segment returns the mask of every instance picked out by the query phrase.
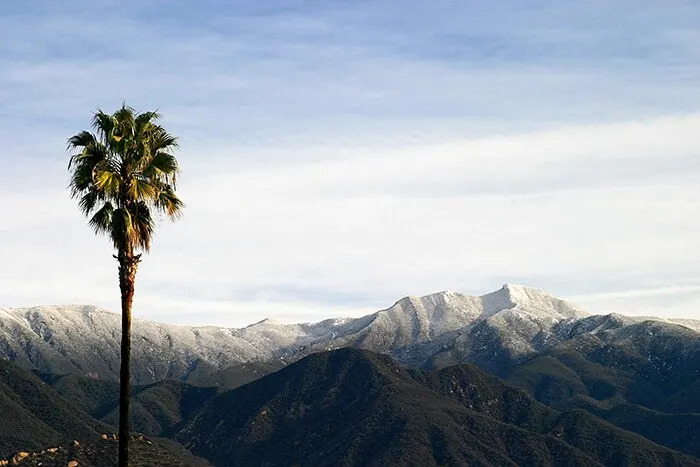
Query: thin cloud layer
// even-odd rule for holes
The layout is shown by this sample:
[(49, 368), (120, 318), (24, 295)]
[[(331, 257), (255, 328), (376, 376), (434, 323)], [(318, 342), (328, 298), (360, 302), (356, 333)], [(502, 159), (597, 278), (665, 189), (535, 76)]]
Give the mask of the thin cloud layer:
[(596, 311), (640, 312), (698, 318), (700, 201), (697, 127), (700, 123), (700, 39), (692, 22), (700, 7), (686, 1), (645, 8), (631, 2), (592, 2), (578, 7), (551, 2), (486, 6), (470, 2), (276, 2), (265, 5), (254, 2), (206, 2), (194, 9), (184, 2), (69, 2), (36, 6), (6, 5), (0, 23), (0, 135), (5, 143), (0, 158), (0, 258), (9, 266), (0, 271), (0, 305), (78, 302), (118, 308), (115, 267), (107, 241), (93, 237), (67, 193), (65, 140), (88, 125), (92, 109), (113, 110), (124, 99), (136, 108), (160, 108), (168, 128), (181, 137), (182, 196), (189, 206), (182, 222), (161, 226), (152, 253), (141, 266), (136, 297), (136, 315), (173, 322), (245, 325), (268, 316), (285, 321), (311, 320), (378, 309), (407, 294), (417, 295), (445, 289), (484, 294), (506, 282), (519, 282), (545, 289)]

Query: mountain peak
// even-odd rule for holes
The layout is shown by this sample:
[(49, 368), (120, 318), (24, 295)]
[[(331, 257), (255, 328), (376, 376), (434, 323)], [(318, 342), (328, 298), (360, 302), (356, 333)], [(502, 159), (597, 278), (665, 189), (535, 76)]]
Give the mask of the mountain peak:
[(478, 323), (487, 320), (493, 325), (510, 329), (514, 322), (528, 322), (541, 329), (549, 329), (554, 323), (578, 317), (588, 316), (584, 311), (539, 289), (513, 284), (505, 284), (499, 289), (488, 294), (477, 296), (455, 293), (447, 290), (419, 297), (407, 296), (398, 301), (391, 307), (376, 313), (368, 336), (363, 337), (363, 342), (376, 344), (376, 348), (386, 349), (390, 346), (407, 346), (422, 342), (428, 342), (445, 335), (474, 326)]
[(282, 323), (269, 317), (262, 320), (247, 326), (246, 327), (248, 328), (256, 326), (267, 325), (271, 325), (275, 326), (277, 325), (281, 325)]
[(512, 309), (536, 315), (545, 315), (553, 317), (561, 317), (568, 318), (588, 316), (586, 312), (570, 303), (555, 297), (543, 290), (518, 284), (506, 283), (498, 290), (480, 297), (484, 305), (484, 314), (488, 316), (507, 309)]

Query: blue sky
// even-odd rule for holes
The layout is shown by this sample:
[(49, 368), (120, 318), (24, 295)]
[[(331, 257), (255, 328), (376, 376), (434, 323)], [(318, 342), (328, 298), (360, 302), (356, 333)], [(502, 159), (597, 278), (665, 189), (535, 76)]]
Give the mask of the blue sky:
[(700, 227), (700, 139), (696, 138), (700, 120), (700, 6), (695, 2), (590, 1), (573, 4), (550, 1), (286, 1), (188, 2), (82, 1), (9, 3), (0, 6), (0, 207), (4, 221), (0, 226), (0, 306), (25, 306), (43, 303), (88, 303), (118, 309), (115, 269), (107, 240), (94, 238), (67, 193), (65, 139), (88, 126), (94, 108), (112, 111), (124, 101), (140, 110), (159, 108), (166, 126), (181, 139), (182, 195), (189, 207), (181, 223), (162, 225), (153, 251), (140, 268), (136, 301), (136, 316), (178, 323), (247, 324), (268, 316), (288, 322), (375, 311), (406, 295), (420, 295), (445, 289), (481, 295), (511, 281), (542, 288), (594, 311), (700, 317), (700, 254), (696, 245)]

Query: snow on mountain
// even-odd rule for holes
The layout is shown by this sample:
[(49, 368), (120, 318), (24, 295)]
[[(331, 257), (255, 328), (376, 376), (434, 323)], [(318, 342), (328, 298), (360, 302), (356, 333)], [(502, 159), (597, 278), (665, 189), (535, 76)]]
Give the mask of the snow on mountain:
[[(579, 332), (595, 332), (603, 327), (625, 326), (618, 318), (593, 317), (577, 307), (537, 289), (507, 284), (498, 290), (482, 296), (472, 296), (446, 291), (420, 297), (405, 297), (388, 308), (360, 318), (330, 319), (316, 323), (280, 324), (267, 319), (244, 328), (198, 327), (180, 326), (135, 320), (133, 326), (134, 380), (141, 385), (170, 377), (192, 381), (205, 381), (230, 367), (258, 362), (289, 363), (312, 352), (350, 346), (388, 353), (405, 364), (437, 366), (470, 361), (495, 369), (507, 359), (522, 357), (551, 347)], [(117, 379), (119, 368), (120, 315), (91, 306), (54, 306), (14, 309), (0, 308), (0, 357), (10, 359), (25, 367), (52, 373), (83, 373), (97, 378)]]
[[(679, 324), (694, 330), (698, 332), (700, 332), (700, 321), (696, 320), (686, 319), (668, 319), (664, 321), (666, 321), (672, 323)], [(658, 319), (656, 318), (650, 318), (653, 319)]]

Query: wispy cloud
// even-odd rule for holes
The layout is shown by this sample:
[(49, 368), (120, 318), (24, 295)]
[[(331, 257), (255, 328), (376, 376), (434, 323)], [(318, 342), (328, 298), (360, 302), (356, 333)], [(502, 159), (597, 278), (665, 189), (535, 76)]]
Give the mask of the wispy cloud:
[[(124, 99), (139, 109), (160, 107), (169, 128), (181, 138), (184, 175), (181, 190), (189, 208), (178, 225), (163, 224), (152, 254), (142, 265), (136, 302), (141, 315), (181, 322), (206, 321), (244, 325), (268, 315), (284, 319), (312, 319), (386, 306), (400, 296), (449, 289), (482, 294), (507, 281), (523, 282), (588, 303), (594, 308), (633, 312), (657, 296), (660, 312), (693, 317), (694, 303), (660, 291), (699, 280), (697, 244), (700, 204), (697, 128), (700, 123), (700, 39), (693, 21), (700, 7), (687, 1), (641, 6), (636, 2), (588, 2), (578, 5), (549, 2), (397, 2), (206, 1), (194, 8), (187, 2), (69, 2), (2, 6), (0, 24), (0, 136), (4, 142), (0, 160), (0, 259), (10, 266), (0, 270), (0, 304), (11, 305), (81, 301), (117, 308), (113, 262), (106, 240), (93, 238), (66, 193), (65, 138), (89, 125), (90, 112), (100, 105), (110, 111)], [(694, 290), (679, 289), (678, 297), (693, 297)]]

